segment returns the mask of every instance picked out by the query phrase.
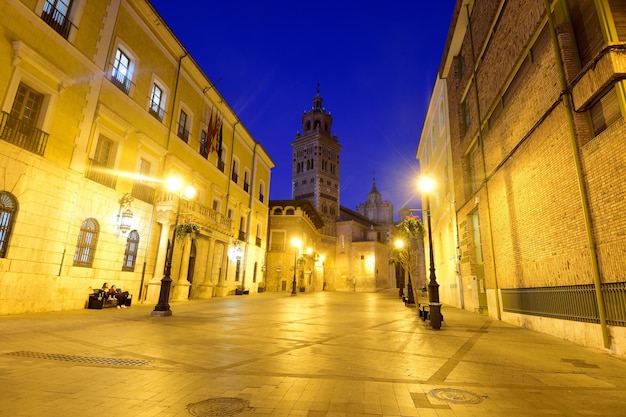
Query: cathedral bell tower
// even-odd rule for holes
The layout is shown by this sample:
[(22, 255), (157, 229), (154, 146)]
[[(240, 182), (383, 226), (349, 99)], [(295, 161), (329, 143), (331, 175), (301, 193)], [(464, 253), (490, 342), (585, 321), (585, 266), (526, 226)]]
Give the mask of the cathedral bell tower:
[(335, 235), (335, 224), (339, 217), (340, 211), (340, 153), (341, 147), (336, 136), (331, 135), (332, 116), (323, 108), (318, 84), (317, 93), (313, 100), (313, 107), (302, 115), (302, 134), (298, 132), (292, 144), (292, 199), (305, 199), (311, 201), (324, 221), (323, 234), (330, 235)]

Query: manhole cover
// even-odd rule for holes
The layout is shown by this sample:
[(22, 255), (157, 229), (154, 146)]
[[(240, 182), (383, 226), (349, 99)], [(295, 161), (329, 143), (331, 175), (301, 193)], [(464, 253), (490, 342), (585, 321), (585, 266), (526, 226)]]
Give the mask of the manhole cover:
[(441, 400), (457, 404), (476, 404), (481, 403), (483, 399), (478, 395), (472, 392), (455, 389), (434, 389), (429, 392), (429, 395)]
[(218, 398), (212, 398), (201, 402), (188, 404), (187, 408), (190, 414), (197, 417), (207, 417), (230, 416), (241, 412), (248, 408), (249, 402), (238, 398), (220, 397)]

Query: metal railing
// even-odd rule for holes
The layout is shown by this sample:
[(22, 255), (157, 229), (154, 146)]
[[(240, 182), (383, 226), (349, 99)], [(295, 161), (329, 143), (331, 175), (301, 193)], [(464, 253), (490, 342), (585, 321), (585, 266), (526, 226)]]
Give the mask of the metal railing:
[(152, 102), (149, 108), (149, 113), (154, 116), (157, 120), (162, 121), (164, 116), (164, 109), (160, 107), (158, 103)]
[(16, 117), (8, 113), (3, 111), (0, 120), (0, 139), (38, 155), (43, 156), (45, 151), (49, 134)]
[(132, 191), (131, 195), (135, 198), (150, 204), (154, 204), (155, 196), (155, 188), (149, 186), (145, 184), (138, 182), (134, 182)]
[[(501, 289), (503, 308), (504, 312), (508, 312), (592, 323), (600, 323), (596, 299), (595, 288), (593, 284), (552, 287)], [(617, 283), (606, 283), (601, 285), (601, 292), (605, 305), (607, 321), (609, 325), (626, 327), (626, 281)]]
[(58, 10), (51, 1), (46, 1), (42, 12), (41, 19), (45, 22), (58, 33), (64, 38), (67, 39), (73, 24), (68, 18), (67, 15)]
[[(180, 201), (181, 221), (185, 220), (197, 222), (201, 226), (210, 230), (215, 230), (230, 235), (232, 232), (232, 219), (228, 218), (217, 211), (193, 201), (182, 199)], [(178, 198), (175, 194), (164, 192), (159, 192), (155, 198), (157, 206), (159, 206), (175, 213), (176, 211), (175, 205)]]
[(91, 180), (99, 183), (110, 188), (115, 189), (117, 181), (117, 176), (110, 173), (110, 168), (103, 164), (101, 164), (91, 158), (85, 174), (85, 177)]
[(125, 74), (114, 67), (111, 72), (111, 82), (115, 85), (121, 90), (127, 94), (129, 94), (131, 85), (131, 79)]
[(188, 143), (190, 132), (186, 129), (184, 125), (179, 123), (177, 132), (177, 136), (182, 139), (185, 143)]

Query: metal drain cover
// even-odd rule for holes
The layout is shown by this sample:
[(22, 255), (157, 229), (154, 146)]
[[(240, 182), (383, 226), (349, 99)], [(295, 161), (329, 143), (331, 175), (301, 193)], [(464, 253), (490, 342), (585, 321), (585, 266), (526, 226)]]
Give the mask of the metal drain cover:
[(443, 389), (435, 389), (430, 391), (428, 394), (438, 399), (456, 404), (479, 404), (483, 399), (482, 397), (474, 393), (468, 391), (453, 389), (441, 388)]
[(151, 364), (151, 361), (147, 360), (142, 360), (119, 358), (94, 357), (49, 353), (28, 351), (7, 352), (5, 355), (39, 359), (54, 360), (60, 361), (81, 363), (86, 364), (105, 365), (116, 366), (139, 367)]
[(238, 398), (222, 397), (212, 398), (201, 402), (188, 404), (187, 409), (191, 415), (198, 417), (216, 417), (231, 416), (234, 414), (240, 413), (248, 408), (249, 402)]

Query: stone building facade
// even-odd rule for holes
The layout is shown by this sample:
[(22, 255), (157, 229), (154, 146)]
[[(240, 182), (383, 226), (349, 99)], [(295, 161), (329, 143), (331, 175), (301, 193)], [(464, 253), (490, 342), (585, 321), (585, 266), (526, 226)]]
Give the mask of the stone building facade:
[[(256, 289), (265, 260), (270, 174), (274, 163), (254, 139), (147, 0), (126, 0), (54, 2), (9, 0), (0, 4), (0, 104), (0, 178), (0, 314), (84, 308), (91, 290), (100, 288), (105, 281), (133, 293), (134, 301), (156, 302), (168, 257), (168, 241), (173, 244), (171, 268), (171, 300), (182, 300), (234, 293), (243, 282)], [(191, 199), (165, 186), (167, 177), (176, 177), (197, 190)], [(199, 233), (175, 236), (174, 225), (194, 226)], [(237, 262), (230, 262), (228, 255), (233, 247), (242, 248)]]
[(489, 316), (591, 346), (605, 348), (622, 355), (626, 352), (626, 287), (623, 254), (626, 249), (626, 225), (624, 168), (626, 164), (626, 81), (626, 4), (619, 0), (592, 1), (539, 0), (479, 1), (458, 0), (439, 74), (446, 81), (450, 120), (451, 158), (460, 244), (460, 272), (465, 285), (475, 278), (483, 283)]
[[(487, 310), (486, 294), (483, 280), (478, 282), (478, 277), (467, 276), (464, 282), (460, 273), (459, 241), (454, 190), (454, 176), (452, 170), (452, 162), (449, 126), (448, 105), (446, 91), (446, 80), (437, 77), (433, 90), (421, 133), (416, 156), (419, 161), (422, 175), (427, 175), (435, 179), (435, 188), (430, 196), (430, 210), (433, 241), (433, 252), (440, 299), (442, 303), (486, 314)], [(425, 259), (430, 259), (428, 237), (424, 236)], [(424, 209), (420, 217), (426, 222), (426, 207), (423, 203)]]
[(394, 206), (388, 201), (383, 201), (382, 196), (376, 186), (376, 182), (374, 177), (371, 190), (366, 201), (357, 205), (356, 212), (374, 222), (383, 225), (390, 225), (394, 223)]
[(293, 161), (292, 168), (292, 197), (297, 200), (304, 199), (311, 201), (324, 220), (323, 233), (329, 235), (335, 235), (334, 224), (339, 217), (340, 205), (340, 156), (341, 146), (336, 135), (331, 134), (332, 122), (332, 116), (322, 105), (323, 101), (318, 88), (317, 93), (313, 100), (313, 107), (302, 115), (302, 133), (298, 133), (292, 144)]

